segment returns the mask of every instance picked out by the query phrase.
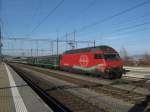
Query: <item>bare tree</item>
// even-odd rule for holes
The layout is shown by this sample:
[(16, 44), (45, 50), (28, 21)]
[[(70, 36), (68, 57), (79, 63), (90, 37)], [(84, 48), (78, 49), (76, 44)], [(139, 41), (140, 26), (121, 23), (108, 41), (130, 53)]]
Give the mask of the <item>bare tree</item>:
[(143, 59), (146, 61), (150, 61), (150, 56), (147, 52), (143, 55)]
[(123, 47), (120, 51), (120, 55), (124, 60), (128, 60), (129, 57), (128, 54), (127, 50)]

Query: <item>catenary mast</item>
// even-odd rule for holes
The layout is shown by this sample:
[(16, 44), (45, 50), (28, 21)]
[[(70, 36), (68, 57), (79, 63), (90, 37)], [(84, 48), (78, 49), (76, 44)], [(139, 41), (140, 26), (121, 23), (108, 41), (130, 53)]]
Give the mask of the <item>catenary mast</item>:
[(1, 26), (0, 28), (0, 60), (2, 57), (2, 37), (1, 30)]

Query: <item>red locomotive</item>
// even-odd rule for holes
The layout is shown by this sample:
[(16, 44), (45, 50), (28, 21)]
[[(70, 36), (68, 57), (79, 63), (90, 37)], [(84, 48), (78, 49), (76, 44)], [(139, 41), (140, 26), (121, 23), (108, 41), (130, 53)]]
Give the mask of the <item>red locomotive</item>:
[(87, 73), (96, 74), (100, 75), (105, 78), (121, 78), (123, 71), (123, 63), (117, 51), (112, 48), (108, 46), (99, 46), (95, 47), (91, 47), (78, 49), (72, 50), (67, 51), (62, 54), (60, 60), (59, 67), (64, 70), (74, 70)]

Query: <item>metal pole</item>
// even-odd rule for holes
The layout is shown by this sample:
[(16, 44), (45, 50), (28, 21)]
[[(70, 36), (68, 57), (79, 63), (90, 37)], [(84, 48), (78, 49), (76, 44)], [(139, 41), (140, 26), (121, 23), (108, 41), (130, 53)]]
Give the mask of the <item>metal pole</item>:
[(53, 56), (53, 41), (50, 42), (51, 46), (51, 53)]
[(38, 40), (36, 41), (37, 49), (37, 58), (38, 56)]
[(68, 34), (66, 32), (66, 50), (68, 50)]
[(58, 49), (59, 45), (59, 38), (57, 38), (57, 56), (59, 52), (59, 47)]
[(95, 40), (94, 39), (94, 43), (93, 41), (94, 45), (95, 48), (96, 44)]
[(74, 30), (74, 34), (73, 38), (74, 36), (73, 41), (73, 48), (74, 50), (76, 46), (75, 45), (75, 34), (76, 32)]
[(2, 58), (2, 39), (1, 30), (1, 26), (0, 29), (0, 62)]
[(37, 49), (37, 54), (36, 63), (38, 63), (38, 40), (36, 41)]
[(32, 56), (32, 48), (31, 50), (31, 58)]

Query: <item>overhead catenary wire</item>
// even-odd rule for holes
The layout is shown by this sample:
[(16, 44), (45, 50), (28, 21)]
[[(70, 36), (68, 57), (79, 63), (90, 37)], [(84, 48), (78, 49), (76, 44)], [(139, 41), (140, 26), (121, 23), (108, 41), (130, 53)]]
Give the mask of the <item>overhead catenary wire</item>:
[[(5, 38), (2, 40), (10, 40), (11, 42), (11, 40), (15, 41), (19, 40), (22, 41), (20, 40), (25, 41), (37, 41), (50, 42), (57, 42), (58, 40), (56, 39), (57, 40), (45, 39), (47, 38), (44, 39), (40, 38), (42, 39), (28, 38), (17, 38), (13, 37), (15, 38)], [(80, 40), (75, 40), (76, 43), (93, 43), (93, 41), (83, 40), (84, 41)], [(59, 41), (60, 42), (65, 42), (63, 43), (69, 42), (67, 40), (63, 40), (59, 39)]]
[[(36, 7), (34, 12), (31, 18), (33, 18), (33, 20), (35, 20), (37, 16), (37, 12), (38, 14), (40, 7), (41, 9), (42, 1), (43, 0), (38, 0), (38, 3), (36, 2), (38, 4), (37, 7)], [(35, 24), (30, 24), (33, 25)]]
[(148, 24), (150, 24), (150, 21), (147, 21), (139, 24), (137, 24), (130, 26), (118, 29), (117, 31), (116, 29), (117, 32), (125, 30), (129, 30), (130, 29), (135, 28)]
[[(125, 35), (126, 35), (130, 33), (130, 34), (133, 33), (139, 32), (148, 31), (150, 30), (149, 26), (148, 28), (137, 29), (133, 31), (129, 31), (120, 33), (119, 35), (122, 35), (120, 36)], [(118, 37), (118, 34), (117, 35)]]
[[(119, 29), (123, 27), (124, 26), (130, 25), (134, 24), (132, 25), (137, 24), (140, 22), (138, 21), (143, 21), (143, 22), (147, 20), (150, 20), (150, 15), (148, 15), (144, 16), (136, 17), (132, 19), (127, 21), (123, 21), (119, 23), (115, 23), (112, 27), (114, 27), (112, 29), (116, 28), (120, 28)], [(150, 13), (149, 12), (149, 14), (150, 14)]]
[[(118, 22), (116, 25), (116, 22), (113, 26), (112, 28), (111, 26), (111, 29), (115, 29), (117, 30), (113, 30), (112, 33), (119, 32), (121, 32), (125, 30), (128, 30), (143, 26), (143, 25), (147, 25), (142, 23), (144, 22), (140, 23), (139, 24), (137, 20), (143, 19), (142, 20), (142, 21), (149, 20), (150, 18), (149, 19), (150, 15), (146, 15), (145, 17), (145, 14), (141, 16), (137, 16), (133, 18), (132, 19), (132, 20), (127, 21), (123, 21), (118, 24)], [(94, 30), (87, 33), (92, 33), (96, 31)], [(135, 27), (134, 28), (135, 25), (139, 25)], [(84, 34), (80, 34), (80, 36), (82, 35)], [(106, 29), (109, 30), (109, 29), (110, 28)], [(109, 31), (108, 32), (110, 35)], [(134, 25), (131, 25), (132, 24)], [(123, 27), (124, 26), (126, 27)]]
[[(108, 42), (114, 42), (112, 41), (112, 38), (113, 40), (119, 40), (119, 39), (122, 39), (126, 37), (130, 37), (127, 35), (129, 33), (131, 34), (131, 33), (135, 33), (135, 32), (144, 32), (144, 31), (150, 31), (150, 28), (149, 27), (148, 28), (143, 28), (143, 29), (137, 29), (133, 31), (129, 31), (125, 33), (118, 34), (110, 37), (110, 36), (105, 36), (105, 38), (107, 38), (111, 40), (107, 40), (107, 44)], [(134, 38), (135, 41), (137, 38)], [(128, 40), (128, 41), (130, 41)], [(111, 39), (110, 38), (111, 38)], [(134, 44), (135, 44), (135, 43)]]
[[(115, 34), (117, 32), (118, 33), (119, 32), (126, 31), (132, 29), (138, 28), (142, 26), (150, 24), (150, 21), (144, 21), (144, 22), (132, 25), (124, 27), (117, 29), (107, 35), (110, 35)], [(145, 29), (146, 29), (146, 28), (145, 27)]]
[(36, 26), (37, 27), (34, 27), (32, 31), (31, 31), (29, 35), (33, 33), (44, 21), (46, 21), (47, 18), (53, 14), (56, 10), (58, 8), (63, 4), (64, 0), (61, 0), (51, 11), (47, 14), (48, 15), (44, 17)]
[(88, 25), (84, 26), (77, 31), (80, 32), (90, 27), (94, 26), (98, 24), (100, 24), (104, 22), (112, 19), (126, 13), (131, 11), (144, 5), (150, 3), (150, 0), (147, 0), (147, 1), (137, 4), (136, 5), (131, 7), (119, 12), (114, 14), (114, 15), (109, 16), (99, 21), (92, 23)]
[[(143, 6), (149, 3), (150, 3), (150, 0), (147, 0), (143, 2), (135, 5), (131, 7), (128, 8), (116, 13), (101, 20), (99, 20), (90, 24), (84, 26), (78, 29), (75, 30), (77, 31), (75, 32), (80, 33), (87, 29), (99, 24), (103, 23), (112, 19), (116, 17), (120, 16), (133, 10)], [(74, 32), (71, 32), (67, 34), (71, 34)], [(65, 35), (61, 36), (63, 37), (67, 36)]]
[[(123, 32), (123, 31), (127, 31), (129, 32), (125, 32), (127, 33), (138, 32), (136, 31), (140, 32), (141, 28), (140, 30), (133, 31), (129, 31), (128, 30), (138, 28), (142, 26), (150, 24), (150, 21), (144, 21), (146, 22), (136, 24), (129, 26), (121, 28), (118, 29), (110, 33), (107, 33), (107, 36), (104, 37), (109, 37), (109, 35), (113, 35), (117, 33), (125, 34)], [(142, 31), (147, 30), (150, 28), (145, 28), (143, 29), (142, 30)], [(117, 36), (118, 36), (118, 35), (117, 34)]]
[(84, 8), (82, 12), (85, 12), (86, 11), (95, 4), (96, 0), (92, 0), (87, 6), (87, 7)]

